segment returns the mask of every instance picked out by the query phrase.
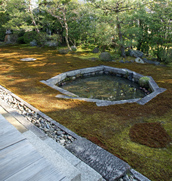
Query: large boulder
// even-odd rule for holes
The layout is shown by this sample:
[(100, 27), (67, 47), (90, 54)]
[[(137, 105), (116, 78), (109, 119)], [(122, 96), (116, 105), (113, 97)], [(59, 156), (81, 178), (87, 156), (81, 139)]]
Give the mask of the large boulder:
[(100, 60), (103, 61), (112, 61), (112, 57), (111, 57), (110, 53), (106, 52), (102, 52), (99, 56)]
[(144, 60), (143, 58), (144, 62), (149, 64), (160, 65), (160, 62), (151, 60), (147, 60), (145, 57)]
[(136, 50), (129, 49), (127, 54), (130, 56), (137, 58), (138, 57), (142, 58), (144, 55), (144, 53), (140, 51)]
[(49, 47), (54, 47), (58, 46), (58, 42), (56, 41), (48, 41), (44, 44)]
[(37, 46), (37, 42), (38, 41), (34, 40), (30, 42), (30, 46)]
[(95, 48), (94, 48), (92, 52), (94, 53), (98, 53), (99, 52), (99, 48), (97, 47)]

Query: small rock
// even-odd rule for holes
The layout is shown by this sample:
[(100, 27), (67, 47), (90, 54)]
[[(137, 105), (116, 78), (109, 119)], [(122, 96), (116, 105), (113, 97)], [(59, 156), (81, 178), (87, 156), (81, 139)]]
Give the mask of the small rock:
[(47, 130), (48, 129), (50, 129), (50, 127), (48, 123), (46, 123)]
[(137, 63), (144, 64), (144, 61), (140, 58), (139, 57), (135, 59), (136, 64)]
[(37, 122), (34, 124), (38, 127), (41, 127), (41, 124)]
[(50, 127), (49, 132), (56, 134), (54, 132), (54, 129), (52, 128), (51, 129)]
[(61, 141), (60, 139), (60, 144), (64, 145), (65, 141), (63, 138)]
[(118, 61), (121, 63), (124, 63), (124, 61), (122, 60)]
[(46, 132), (48, 132), (48, 129), (46, 128), (42, 129)]
[(44, 123), (44, 120), (41, 118), (39, 119), (40, 123)]
[(94, 48), (92, 52), (94, 53), (98, 53), (99, 52), (99, 48), (97, 47), (95, 48)]
[(73, 137), (68, 135), (68, 139), (71, 140), (73, 139)]
[(62, 135), (64, 133), (61, 131), (57, 131), (56, 135), (57, 134), (58, 135)]

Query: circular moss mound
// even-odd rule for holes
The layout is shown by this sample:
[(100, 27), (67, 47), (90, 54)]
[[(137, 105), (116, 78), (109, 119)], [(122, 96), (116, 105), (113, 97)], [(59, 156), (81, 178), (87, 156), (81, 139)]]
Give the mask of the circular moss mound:
[(134, 142), (149, 146), (149, 147), (158, 148), (163, 148), (165, 147), (172, 141), (170, 137), (165, 130), (161, 125), (160, 123), (138, 123), (131, 127), (129, 134), (130, 138), (133, 142)]

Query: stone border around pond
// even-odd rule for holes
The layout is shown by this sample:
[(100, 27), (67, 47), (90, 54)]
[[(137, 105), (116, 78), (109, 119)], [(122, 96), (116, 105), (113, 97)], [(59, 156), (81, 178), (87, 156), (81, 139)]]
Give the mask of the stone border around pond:
[[(58, 75), (47, 80), (42, 80), (41, 82), (62, 93), (63, 94), (59, 94), (56, 96), (57, 98), (74, 99), (90, 102), (95, 102), (97, 106), (107, 106), (111, 105), (129, 103), (133, 103), (135, 102), (141, 105), (145, 104), (162, 92), (166, 91), (165, 87), (164, 89), (159, 87), (151, 76), (146, 76), (150, 78), (149, 83), (149, 88), (150, 88), (152, 92), (148, 95), (147, 95), (143, 98), (138, 99), (134, 99), (115, 101), (111, 101), (95, 99), (85, 98), (80, 97), (77, 95), (70, 92), (59, 87), (60, 86), (65, 82), (69, 80), (75, 80), (76, 78), (83, 77), (98, 75), (105, 74), (111, 74), (117, 76), (124, 77), (128, 79), (137, 83), (141, 77), (145, 76), (128, 69), (115, 68), (113, 67), (101, 65), (101, 66), (85, 68), (66, 72)], [(57, 86), (58, 83), (59, 86)]]

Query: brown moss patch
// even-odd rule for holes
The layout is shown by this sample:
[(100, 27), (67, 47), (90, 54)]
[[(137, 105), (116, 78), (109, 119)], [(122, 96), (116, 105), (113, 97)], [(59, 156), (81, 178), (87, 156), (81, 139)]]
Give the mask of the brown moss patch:
[(172, 141), (170, 137), (165, 130), (161, 125), (160, 123), (138, 123), (133, 126), (132, 126), (130, 130), (129, 135), (132, 141), (138, 143), (149, 146), (149, 147), (158, 148), (163, 148), (165, 147)]

